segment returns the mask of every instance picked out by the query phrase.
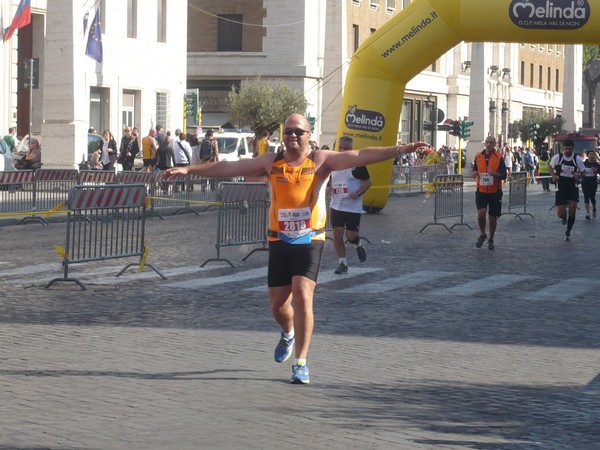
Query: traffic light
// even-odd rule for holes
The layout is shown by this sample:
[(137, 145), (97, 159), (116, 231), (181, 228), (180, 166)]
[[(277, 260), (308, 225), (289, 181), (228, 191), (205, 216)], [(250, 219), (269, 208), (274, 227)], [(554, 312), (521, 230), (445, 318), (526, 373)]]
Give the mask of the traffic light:
[(459, 136), (460, 134), (460, 121), (452, 120), (450, 120), (449, 123), (450, 130), (449, 131), (450, 135), (455, 136)]
[(471, 136), (470, 127), (475, 123), (471, 120), (469, 120), (465, 119), (460, 122), (460, 134), (459, 136), (464, 139), (468, 139)]
[(529, 125), (529, 137), (532, 141), (536, 141), (538, 137), (538, 131), (540, 127), (540, 125), (536, 123), (534, 123)]

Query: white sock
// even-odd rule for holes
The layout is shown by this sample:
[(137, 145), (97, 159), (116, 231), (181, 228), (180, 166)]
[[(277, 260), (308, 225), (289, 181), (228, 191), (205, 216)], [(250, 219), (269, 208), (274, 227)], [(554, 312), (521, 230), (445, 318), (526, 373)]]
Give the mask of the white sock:
[(345, 257), (341, 258), (338, 258), (338, 261), (341, 265), (342, 263), (346, 265), (347, 265), (347, 261)]
[(284, 331), (284, 337), (289, 340), (295, 337), (295, 333), (293, 328), (289, 333), (285, 333)]

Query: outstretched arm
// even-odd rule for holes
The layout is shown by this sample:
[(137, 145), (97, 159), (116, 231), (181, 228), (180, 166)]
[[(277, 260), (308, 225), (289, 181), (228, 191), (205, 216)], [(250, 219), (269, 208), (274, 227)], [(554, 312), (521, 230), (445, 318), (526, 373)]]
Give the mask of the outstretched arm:
[(429, 144), (425, 142), (417, 142), (404, 145), (387, 147), (369, 147), (358, 150), (353, 150), (341, 152), (322, 151), (324, 157), (323, 166), (330, 171), (343, 170), (348, 168), (367, 165), (395, 158), (399, 155), (404, 154), (408, 154), (416, 151), (420, 148), (429, 147)]
[(272, 165), (275, 154), (266, 154), (260, 157), (235, 161), (224, 161), (171, 168), (164, 172), (164, 178), (168, 178), (175, 175), (185, 175), (190, 174), (202, 177), (219, 178), (226, 178), (238, 176), (263, 176), (268, 175), (268, 171)]

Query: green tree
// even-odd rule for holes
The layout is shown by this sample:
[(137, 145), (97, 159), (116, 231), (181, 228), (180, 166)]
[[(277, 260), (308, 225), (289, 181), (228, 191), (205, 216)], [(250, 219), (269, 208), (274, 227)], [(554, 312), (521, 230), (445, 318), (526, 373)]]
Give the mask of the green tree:
[(598, 86), (600, 83), (600, 62), (599, 58), (600, 54), (600, 45), (583, 45), (583, 70), (584, 78), (588, 91), (588, 102), (589, 106), (588, 113), (588, 121), (589, 127), (594, 128), (596, 127), (596, 94)]
[(266, 129), (271, 134), (289, 114), (296, 113), (305, 114), (307, 103), (303, 93), (292, 89), (281, 80), (272, 83), (259, 79), (244, 82), (238, 90), (233, 86), (228, 96), (230, 109), (229, 120), (239, 126), (249, 126), (257, 135)]
[(540, 126), (537, 132), (537, 140), (533, 143), (535, 148), (539, 148), (546, 138), (551, 135), (563, 131), (562, 127), (564, 123), (564, 119), (559, 116), (554, 116), (550, 113), (542, 110), (537, 110), (533, 111), (525, 111), (522, 119), (515, 122), (522, 141), (524, 142), (529, 139), (529, 128), (531, 124), (537, 124)]

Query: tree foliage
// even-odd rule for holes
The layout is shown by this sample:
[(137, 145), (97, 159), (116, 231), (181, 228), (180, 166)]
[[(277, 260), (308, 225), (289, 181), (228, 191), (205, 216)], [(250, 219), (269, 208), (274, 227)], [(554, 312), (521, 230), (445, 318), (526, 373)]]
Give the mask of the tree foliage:
[(262, 130), (266, 130), (271, 134), (289, 114), (296, 113), (305, 114), (307, 102), (302, 92), (292, 89), (281, 80), (273, 83), (259, 79), (244, 82), (238, 91), (234, 86), (228, 96), (230, 109), (229, 120), (240, 127), (249, 127), (258, 135)]
[(600, 45), (583, 45), (583, 70), (588, 66), (590, 62), (596, 60), (600, 54)]
[(564, 119), (559, 116), (555, 116), (551, 113), (543, 110), (536, 110), (534, 111), (524, 111), (523, 118), (515, 122), (522, 141), (524, 142), (529, 139), (529, 128), (531, 124), (537, 124), (540, 126), (537, 132), (537, 138), (533, 145), (539, 148), (546, 138), (551, 135), (563, 131), (562, 127), (564, 123)]

